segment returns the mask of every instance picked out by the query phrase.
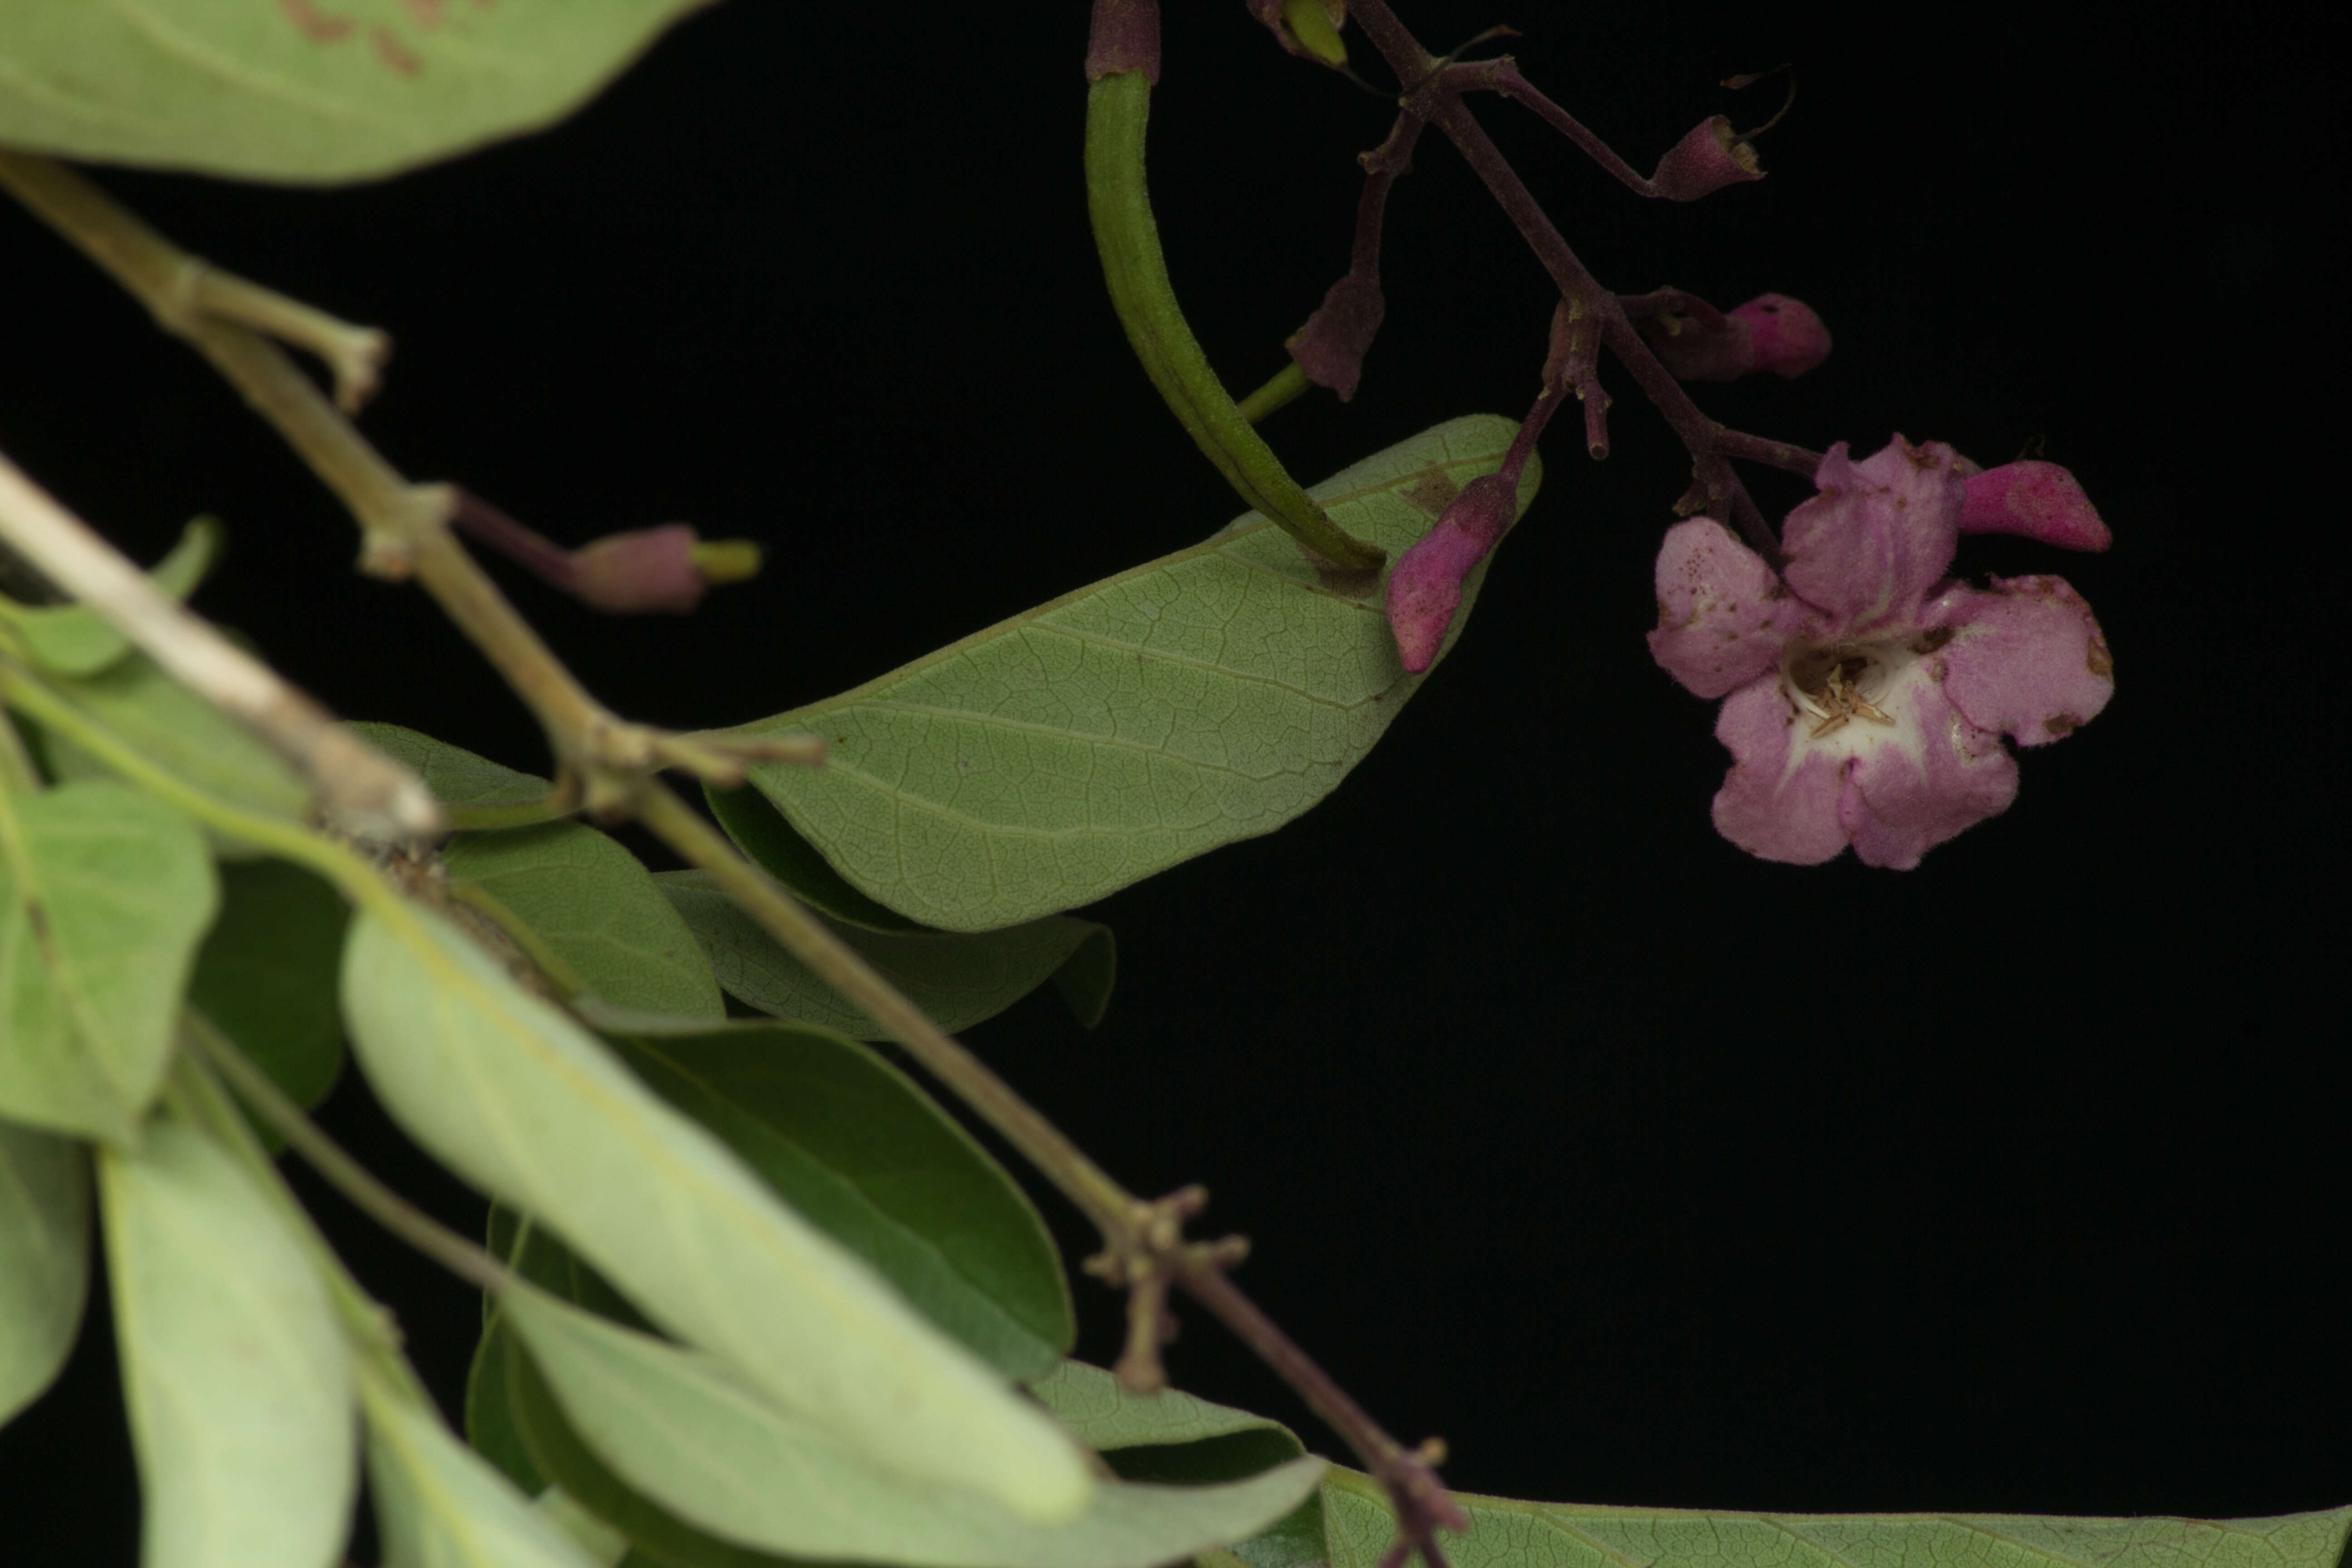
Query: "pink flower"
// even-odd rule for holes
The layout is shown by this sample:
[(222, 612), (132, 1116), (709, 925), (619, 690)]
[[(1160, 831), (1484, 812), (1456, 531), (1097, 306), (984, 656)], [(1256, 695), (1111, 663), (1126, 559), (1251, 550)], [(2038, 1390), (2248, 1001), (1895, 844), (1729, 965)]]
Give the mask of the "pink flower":
[(2058, 739), (2097, 714), (2113, 693), (2112, 658), (2090, 609), (2063, 579), (2043, 575), (2000, 579), (1979, 590), (1947, 577), (1969, 496), (1959, 458), (1940, 442), (1915, 447), (1899, 437), (1885, 450), (1855, 463), (1842, 442), (1829, 450), (1815, 477), (1822, 493), (1793, 510), (1783, 531), (1787, 566), (1780, 574), (1710, 518), (1691, 519), (1668, 531), (1656, 567), (1660, 625), (1648, 637), (1657, 661), (1696, 696), (1724, 699), (1716, 731), (1735, 759), (1712, 811), (1723, 836), (1763, 858), (1809, 865), (1829, 860), (1851, 843), (1864, 864), (1911, 868), (1927, 849), (2008, 807), (2017, 790), (2016, 765), (2000, 735), (2031, 747)]

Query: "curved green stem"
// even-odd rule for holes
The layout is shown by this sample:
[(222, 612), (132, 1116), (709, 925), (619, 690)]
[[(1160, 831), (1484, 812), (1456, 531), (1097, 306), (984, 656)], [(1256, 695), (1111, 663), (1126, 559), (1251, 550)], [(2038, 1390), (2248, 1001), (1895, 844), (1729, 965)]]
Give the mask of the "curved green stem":
[(1302, 546), (1339, 567), (1360, 571), (1379, 568), (1387, 552), (1339, 529), (1288, 473), (1215, 375), (1181, 313), (1167, 273), (1145, 181), (1145, 146), (1150, 87), (1142, 71), (1123, 71), (1103, 77), (1089, 89), (1086, 153), (1089, 211), (1112, 301), (1144, 368), (1178, 419), (1245, 501), (1289, 532)]

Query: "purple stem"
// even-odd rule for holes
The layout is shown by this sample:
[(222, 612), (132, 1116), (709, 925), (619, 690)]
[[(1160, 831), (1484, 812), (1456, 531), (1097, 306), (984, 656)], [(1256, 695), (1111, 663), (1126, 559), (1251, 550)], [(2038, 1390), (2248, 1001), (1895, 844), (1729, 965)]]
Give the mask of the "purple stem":
[(1643, 343), (1614, 294), (1601, 287), (1580, 260), (1442, 73), (1430, 76), (1434, 61), (1402, 25), (1383, 0), (1354, 0), (1349, 11), (1401, 81), (1429, 80), (1407, 98), (1407, 108), (1443, 129), (1520, 231), (1565, 297), (1579, 300), (1600, 325), (1601, 340), (1640, 384), (1692, 455), (1699, 489), (1710, 506), (1721, 503), (1760, 554), (1777, 563), (1781, 558), (1777, 538), (1716, 443), (1721, 427), (1705, 415)]
[(1650, 179), (1640, 174), (1601, 140), (1526, 79), (1511, 58), (1448, 66), (1440, 75), (1441, 83), (1454, 91), (1492, 90), (1504, 97), (1519, 100), (1620, 182), (1642, 196), (1655, 198), (1659, 195)]
[(496, 550), (554, 585), (569, 589), (578, 581), (578, 567), (572, 552), (562, 548), (474, 494), (458, 489), (449, 519), (462, 532)]

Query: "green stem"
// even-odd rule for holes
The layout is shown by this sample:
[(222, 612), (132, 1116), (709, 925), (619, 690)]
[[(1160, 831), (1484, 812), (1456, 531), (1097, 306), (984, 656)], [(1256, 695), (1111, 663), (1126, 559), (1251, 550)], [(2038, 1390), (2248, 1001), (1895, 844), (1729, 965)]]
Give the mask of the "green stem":
[(460, 1278), (494, 1295), (510, 1284), (510, 1275), (485, 1249), (438, 1223), (376, 1178), (313, 1122), (261, 1069), (208, 1024), (191, 1016), (186, 1037), (194, 1043), (203, 1060), (333, 1188), (388, 1231)]
[(1379, 568), (1386, 552), (1349, 534), (1333, 523), (1286, 470), (1219, 381), (1181, 313), (1167, 272), (1145, 183), (1145, 146), (1150, 87), (1142, 71), (1122, 71), (1103, 77), (1089, 89), (1086, 158), (1090, 215), (1111, 299), (1144, 368), (1176, 416), (1245, 501), (1282, 527), (1305, 548), (1339, 567), (1360, 571)]
[(1239, 403), (1236, 407), (1243, 418), (1254, 426), (1308, 391), (1312, 384), (1297, 360), (1291, 359), (1285, 367)]

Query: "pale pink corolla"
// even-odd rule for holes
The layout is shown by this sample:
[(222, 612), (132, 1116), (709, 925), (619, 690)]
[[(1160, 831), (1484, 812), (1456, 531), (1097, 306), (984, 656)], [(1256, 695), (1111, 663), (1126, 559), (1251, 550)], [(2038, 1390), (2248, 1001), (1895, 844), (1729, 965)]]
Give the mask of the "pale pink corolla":
[(1655, 570), (1661, 623), (1649, 640), (1657, 661), (1696, 696), (1724, 699), (1715, 731), (1735, 759), (1712, 810), (1719, 832), (1763, 858), (1809, 865), (1831, 859), (1850, 844), (1866, 865), (1912, 868), (1927, 849), (2008, 807), (2017, 792), (2017, 765), (2000, 736), (2033, 747), (2064, 736), (2103, 709), (2113, 690), (2112, 658), (2091, 610), (2063, 579), (2043, 575), (1992, 580), (1981, 590), (1947, 577), (1971, 496), (1962, 462), (1940, 442), (1914, 447), (1899, 437), (1885, 450), (1855, 463), (1843, 443), (1831, 448), (1815, 476), (1821, 493), (1791, 511), (1782, 535), (1787, 565), (1779, 574), (1714, 520), (1696, 517), (1668, 531)]

